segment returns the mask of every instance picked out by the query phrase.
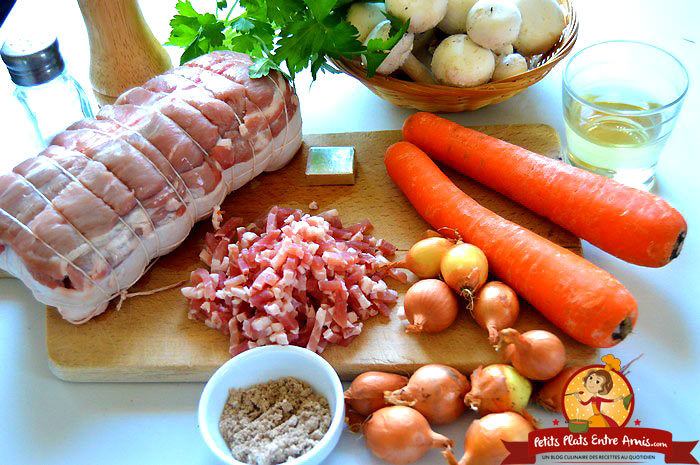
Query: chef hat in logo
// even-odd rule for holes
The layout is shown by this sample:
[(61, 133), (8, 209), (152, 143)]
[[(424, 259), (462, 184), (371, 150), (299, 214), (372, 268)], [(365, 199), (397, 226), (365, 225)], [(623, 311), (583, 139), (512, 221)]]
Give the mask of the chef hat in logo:
[(601, 360), (605, 365), (604, 370), (611, 371), (620, 372), (621, 368), (621, 363), (619, 359), (615, 358), (611, 353), (602, 357)]

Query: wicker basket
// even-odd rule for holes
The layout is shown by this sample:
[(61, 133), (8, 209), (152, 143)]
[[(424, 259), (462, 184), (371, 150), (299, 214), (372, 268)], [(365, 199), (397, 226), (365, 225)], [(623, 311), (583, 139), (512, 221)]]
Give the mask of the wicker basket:
[(433, 112), (459, 112), (467, 110), (475, 110), (494, 103), (499, 103), (508, 99), (544, 78), (551, 68), (570, 52), (577, 38), (579, 26), (577, 16), (572, 4), (572, 0), (559, 0), (566, 12), (566, 26), (560, 39), (550, 51), (545, 54), (532, 56), (529, 61), (531, 70), (514, 77), (487, 83), (476, 87), (464, 88), (418, 83), (399, 79), (389, 76), (376, 75), (371, 78), (366, 77), (365, 69), (359, 63), (347, 60), (330, 60), (341, 70), (357, 79), (378, 96), (397, 106)]

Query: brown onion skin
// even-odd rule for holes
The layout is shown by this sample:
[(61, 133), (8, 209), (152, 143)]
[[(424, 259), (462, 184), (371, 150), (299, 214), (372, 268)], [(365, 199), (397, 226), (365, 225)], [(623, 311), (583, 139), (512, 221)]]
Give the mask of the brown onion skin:
[(455, 320), (458, 314), (458, 301), (456, 296), (448, 285), (438, 279), (424, 279), (415, 283), (409, 288), (404, 297), (404, 311), (408, 320), (411, 324), (406, 327), (406, 332), (414, 332), (437, 333), (447, 329)]
[(434, 230), (428, 229), (421, 235), (420, 239), (426, 239), (432, 237), (444, 237), (443, 235), (438, 232)]
[(497, 345), (499, 338), (499, 331), (513, 326), (518, 318), (520, 306), (516, 293), (507, 285), (498, 281), (492, 281), (486, 283), (477, 293), (471, 314), (479, 326), (487, 330), (489, 335), (489, 342), (493, 345)]
[(399, 405), (408, 405), (419, 411), (432, 424), (444, 424), (449, 423), (459, 418), (466, 409), (464, 398), (470, 387), (469, 382), (465, 376), (455, 369), (448, 366), (437, 364), (430, 364), (419, 368), (411, 377), (406, 386), (387, 395), (386, 399), (389, 403)]
[(457, 462), (451, 450), (444, 451), (443, 455), (449, 465), (500, 465), (509, 454), (502, 441), (527, 441), (529, 432), (535, 429), (532, 424), (519, 414), (512, 412), (490, 414), (472, 422), (465, 435), (465, 452), (462, 458)]
[(556, 335), (544, 330), (533, 330), (520, 334), (516, 329), (508, 328), (501, 331), (501, 340), (507, 344), (504, 353), (505, 360), (512, 363), (516, 370), (528, 379), (542, 381), (549, 380), (561, 372), (566, 363), (566, 353), (564, 345)]
[(540, 388), (535, 397), (536, 402), (543, 407), (551, 411), (559, 413), (563, 413), (562, 406), (562, 401), (567, 382), (574, 374), (582, 368), (582, 366), (574, 366), (572, 367), (567, 367), (555, 377), (548, 381)]
[(360, 433), (362, 426), (368, 415), (363, 415), (356, 412), (348, 405), (347, 401), (345, 401), (345, 421), (348, 426), (348, 430), (353, 433)]
[(444, 436), (432, 431), (428, 422), (418, 411), (406, 406), (392, 406), (383, 408), (373, 413), (363, 425), (363, 432), (367, 446), (375, 456), (391, 464), (402, 465), (411, 463), (419, 459), (431, 448), (443, 448), (453, 446), (453, 441)]
[(381, 408), (385, 407), (389, 405), (385, 400), (384, 395), (385, 391), (393, 391), (406, 386), (409, 381), (407, 377), (396, 374), (374, 371), (370, 371), (361, 374), (355, 378), (350, 386), (344, 393), (346, 402), (356, 413), (366, 416)]

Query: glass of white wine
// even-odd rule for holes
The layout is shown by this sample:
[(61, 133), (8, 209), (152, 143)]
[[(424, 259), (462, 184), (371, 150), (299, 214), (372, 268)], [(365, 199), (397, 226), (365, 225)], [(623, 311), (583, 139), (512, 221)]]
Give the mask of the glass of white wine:
[(573, 165), (614, 179), (622, 183), (648, 191), (654, 183), (656, 166), (662, 149), (674, 127), (688, 88), (688, 74), (682, 63), (666, 51), (651, 45), (630, 41), (609, 41), (589, 46), (572, 57), (564, 71), (563, 88), (563, 104), (567, 145), (566, 160)]

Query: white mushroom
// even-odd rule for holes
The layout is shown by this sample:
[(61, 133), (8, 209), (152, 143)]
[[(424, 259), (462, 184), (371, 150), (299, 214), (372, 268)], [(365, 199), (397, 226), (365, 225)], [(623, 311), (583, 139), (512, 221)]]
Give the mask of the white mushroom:
[(414, 34), (414, 45), (413, 47), (414, 53), (418, 50), (427, 50), (431, 44), (435, 39), (435, 29), (431, 29), (429, 30), (418, 34)]
[(386, 11), (384, 3), (357, 2), (352, 4), (348, 10), (346, 20), (356, 28), (359, 32), (358, 40), (362, 42), (377, 24), (387, 19), (383, 13)]
[(478, 0), (468, 13), (466, 24), (468, 37), (479, 46), (493, 50), (512, 44), (518, 36), (521, 25), (521, 14), (512, 2), (505, 0)]
[(521, 12), (522, 20), (520, 32), (516, 40), (513, 44), (516, 50), (523, 55), (532, 55), (546, 52), (557, 43), (565, 27), (565, 16), (557, 0), (515, 0), (515, 4)]
[[(417, 82), (430, 83), (434, 84), (435, 81), (429, 69), (413, 56), (411, 52), (413, 47), (414, 34), (408, 31), (390, 51), (376, 71), (377, 73), (386, 75), (392, 73), (400, 68), (412, 79)], [(375, 38), (380, 38), (386, 40), (390, 37), (391, 21), (385, 20), (377, 25), (368, 35), (365, 41), (365, 46), (371, 40)]]
[(495, 68), (492, 78), (495, 81), (508, 78), (525, 72), (528, 70), (528, 65), (526, 60), (522, 55), (515, 53), (507, 55), (497, 56)]
[(435, 34), (436, 29), (434, 28), (419, 34), (414, 34), (414, 39), (412, 53), (415, 57), (429, 69), (431, 58), (432, 60), (432, 53), (437, 45), (438, 41)]
[(415, 33), (420, 33), (435, 27), (445, 16), (447, 11), (448, 0), (386, 0), (386, 8), (388, 13), (395, 16), (404, 21), (410, 19), (408, 31)]
[(466, 33), (466, 21), (468, 13), (477, 0), (448, 0), (448, 5), (446, 15), (440, 22), (437, 27), (445, 33), (449, 34)]
[(505, 55), (509, 55), (513, 53), (514, 51), (512, 44), (510, 44), (493, 50), (493, 52), (498, 56)]
[(464, 34), (457, 34), (448, 37), (440, 43), (434, 53), (431, 66), (434, 74), (438, 81), (448, 85), (462, 87), (470, 87), (486, 83), (491, 79), (495, 66), (495, 59), (493, 53), (488, 49), (480, 47), (473, 42)]

